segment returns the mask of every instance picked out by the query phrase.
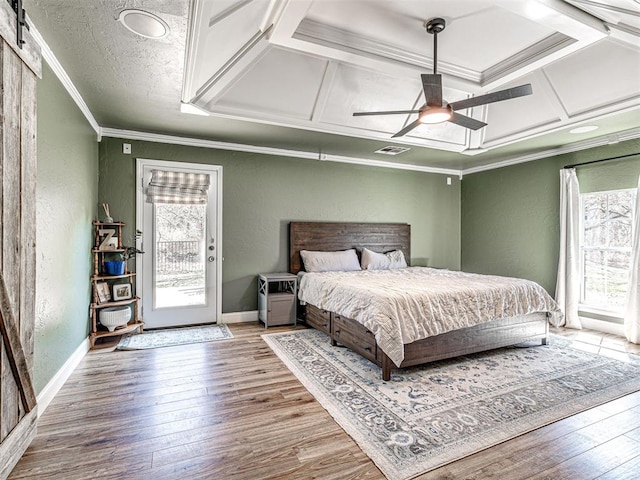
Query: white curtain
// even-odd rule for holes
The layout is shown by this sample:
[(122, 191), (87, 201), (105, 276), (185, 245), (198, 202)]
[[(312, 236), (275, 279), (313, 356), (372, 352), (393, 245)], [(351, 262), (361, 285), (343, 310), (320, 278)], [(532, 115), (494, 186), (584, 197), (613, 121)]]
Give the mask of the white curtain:
[(560, 246), (556, 293), (556, 300), (564, 314), (563, 325), (569, 328), (582, 329), (578, 314), (578, 307), (580, 295), (580, 269), (579, 262), (580, 214), (579, 185), (575, 169), (560, 169)]
[(624, 320), (625, 334), (627, 339), (631, 342), (638, 344), (640, 343), (640, 178), (639, 176), (637, 191), (635, 212), (633, 222), (632, 253), (629, 289)]

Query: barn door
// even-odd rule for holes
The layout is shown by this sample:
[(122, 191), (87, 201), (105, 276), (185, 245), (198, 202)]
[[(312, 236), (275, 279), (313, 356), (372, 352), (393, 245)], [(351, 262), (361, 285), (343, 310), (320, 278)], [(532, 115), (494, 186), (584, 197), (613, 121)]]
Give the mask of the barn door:
[(35, 322), (35, 246), (36, 112), (36, 79), (41, 76), (40, 51), (27, 29), (19, 27), (18, 17), (11, 5), (21, 5), (19, 1), (9, 2), (0, 0), (0, 242), (2, 246), (0, 257), (0, 457), (0, 478), (6, 478), (24, 452), (35, 435), (37, 414), (36, 399), (32, 383), (33, 361), (33, 334)]

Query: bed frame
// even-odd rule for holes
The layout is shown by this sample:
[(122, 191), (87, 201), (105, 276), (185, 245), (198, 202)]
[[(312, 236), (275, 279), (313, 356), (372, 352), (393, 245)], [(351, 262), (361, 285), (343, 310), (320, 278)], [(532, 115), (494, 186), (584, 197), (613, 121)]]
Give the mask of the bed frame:
[[(507, 346), (533, 340), (541, 340), (542, 344), (546, 344), (549, 331), (547, 313), (536, 313), (523, 316), (504, 318), (430, 337), (405, 345), (405, 358), (399, 367), (406, 367)], [(410, 259), (410, 225), (392, 223), (291, 222), (289, 226), (290, 246), (290, 273), (296, 274), (304, 270), (300, 250), (333, 251), (355, 248), (359, 255), (364, 248), (383, 253), (394, 250), (402, 250), (408, 263)], [(373, 334), (361, 324), (336, 312), (329, 312), (308, 304), (298, 308), (298, 317), (308, 325), (329, 334), (332, 345), (339, 344), (349, 348), (381, 367), (383, 380), (390, 380), (392, 368), (396, 368), (392, 361), (377, 345)]]

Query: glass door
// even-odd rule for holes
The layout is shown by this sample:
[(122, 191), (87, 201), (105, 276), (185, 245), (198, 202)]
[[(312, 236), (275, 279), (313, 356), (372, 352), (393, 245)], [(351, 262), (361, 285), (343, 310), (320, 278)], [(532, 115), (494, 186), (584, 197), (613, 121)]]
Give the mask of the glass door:
[(206, 248), (207, 212), (206, 205), (159, 204), (154, 204), (152, 211), (154, 238), (153, 251), (154, 255), (152, 272), (154, 305), (154, 309), (171, 308), (178, 308), (190, 306), (203, 306), (207, 304), (206, 291), (207, 279), (206, 273), (207, 267)]
[[(141, 249), (145, 252), (137, 266), (141, 279), (142, 317), (146, 328), (172, 327), (217, 322), (220, 316), (219, 287), (221, 274), (218, 241), (220, 222), (218, 182), (219, 168), (205, 165), (189, 168), (187, 163), (169, 162), (146, 161), (154, 163), (146, 164), (139, 159), (139, 177), (141, 181), (143, 201), (139, 206), (142, 216), (142, 240)], [(204, 204), (149, 202), (146, 192), (153, 170), (159, 170), (185, 173), (208, 173), (210, 182)]]

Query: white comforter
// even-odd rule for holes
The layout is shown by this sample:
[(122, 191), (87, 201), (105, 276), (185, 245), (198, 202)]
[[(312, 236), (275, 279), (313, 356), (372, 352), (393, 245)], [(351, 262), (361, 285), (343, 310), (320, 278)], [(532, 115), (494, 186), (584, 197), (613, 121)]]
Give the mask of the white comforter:
[(374, 333), (378, 345), (398, 367), (404, 358), (403, 345), (417, 340), (496, 319), (538, 312), (550, 312), (550, 322), (555, 325), (560, 323), (562, 316), (559, 307), (543, 288), (535, 282), (515, 278), (483, 275), (421, 267), (411, 267), (397, 270), (369, 270), (346, 272), (305, 273), (300, 280), (298, 295), (299, 300), (356, 320)]

